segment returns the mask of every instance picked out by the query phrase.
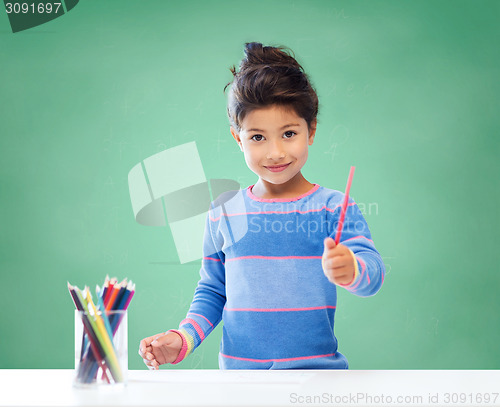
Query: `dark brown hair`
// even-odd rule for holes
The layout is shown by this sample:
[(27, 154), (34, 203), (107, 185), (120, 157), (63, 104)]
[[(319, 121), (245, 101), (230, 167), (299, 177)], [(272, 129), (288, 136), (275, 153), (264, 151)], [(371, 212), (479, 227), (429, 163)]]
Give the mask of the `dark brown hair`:
[(231, 85), (228, 97), (227, 111), (230, 123), (237, 131), (241, 131), (241, 124), (245, 116), (253, 110), (273, 105), (278, 105), (288, 108), (292, 108), (298, 116), (302, 117), (310, 128), (318, 113), (318, 97), (302, 67), (295, 59), (292, 51), (284, 47), (263, 46), (260, 42), (245, 43), (245, 57), (241, 62), (237, 73), (235, 66), (230, 69), (234, 77), (232, 82), (228, 83), (224, 89)]

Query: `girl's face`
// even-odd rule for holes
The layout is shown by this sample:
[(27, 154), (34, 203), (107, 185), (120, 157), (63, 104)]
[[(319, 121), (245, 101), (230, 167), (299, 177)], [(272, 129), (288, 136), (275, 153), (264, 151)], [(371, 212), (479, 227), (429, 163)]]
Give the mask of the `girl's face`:
[(277, 185), (288, 184), (292, 187), (296, 181), (303, 178), (300, 172), (308, 157), (308, 146), (313, 144), (316, 129), (312, 126), (310, 132), (305, 120), (297, 115), (293, 109), (287, 109), (281, 106), (272, 105), (272, 106), (251, 111), (243, 120), (239, 134), (231, 126), (231, 132), (244, 154), (247, 165), (262, 181)]

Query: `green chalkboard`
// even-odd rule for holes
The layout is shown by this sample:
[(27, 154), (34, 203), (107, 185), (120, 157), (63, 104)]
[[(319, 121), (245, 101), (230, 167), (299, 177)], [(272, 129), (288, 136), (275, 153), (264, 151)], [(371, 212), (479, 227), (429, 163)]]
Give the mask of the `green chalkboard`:
[[(1, 184), (0, 307), (0, 368), (73, 368), (74, 309), (65, 282), (80, 286), (101, 284), (106, 275), (132, 279), (138, 288), (129, 311), (129, 368), (146, 368), (137, 354), (139, 339), (178, 326), (189, 306), (199, 275), (201, 260), (181, 262), (170, 226), (146, 226), (136, 221), (129, 191), (129, 172), (148, 158), (174, 147), (195, 142), (205, 180), (232, 179), (244, 187), (256, 183), (229, 131), (223, 87), (231, 80), (230, 67), (242, 58), (244, 42), (254, 41), (290, 47), (313, 81), (320, 99), (318, 131), (303, 173), (308, 180), (333, 189), (344, 189), (350, 165), (357, 166), (351, 194), (363, 210), (375, 243), (388, 267), (384, 286), (374, 298), (359, 298), (339, 289), (336, 329), (340, 351), (347, 356), (351, 369), (500, 369), (499, 229), (499, 125), (500, 3), (496, 1), (267, 1), (238, 2), (233, 1), (91, 0), (72, 3), (72, 10), (41, 25), (13, 33), (7, 13), (0, 12), (0, 170)], [(166, 368), (216, 368), (221, 330), (220, 325), (184, 363)]]

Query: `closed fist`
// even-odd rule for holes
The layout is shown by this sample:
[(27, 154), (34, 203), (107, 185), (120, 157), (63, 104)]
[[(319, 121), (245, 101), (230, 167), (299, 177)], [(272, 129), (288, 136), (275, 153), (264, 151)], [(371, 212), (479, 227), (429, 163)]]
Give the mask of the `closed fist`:
[(324, 250), (322, 260), (323, 271), (330, 282), (341, 285), (349, 285), (354, 280), (356, 261), (351, 251), (345, 246), (341, 244), (337, 245), (331, 237), (327, 237), (324, 241)]
[(158, 370), (159, 366), (166, 363), (171, 363), (176, 360), (182, 347), (182, 339), (180, 335), (174, 332), (167, 332), (165, 333), (161, 333), (141, 340), (139, 350), (139, 354), (143, 359), (148, 368), (152, 370)]

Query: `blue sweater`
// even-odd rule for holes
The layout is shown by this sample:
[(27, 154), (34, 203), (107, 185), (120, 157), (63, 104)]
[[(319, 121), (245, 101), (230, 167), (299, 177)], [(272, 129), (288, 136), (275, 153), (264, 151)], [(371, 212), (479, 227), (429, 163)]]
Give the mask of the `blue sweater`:
[[(314, 188), (299, 197), (288, 199), (260, 199), (253, 195), (250, 188), (224, 194), (213, 202), (207, 217), (200, 280), (187, 316), (176, 331), (183, 337), (183, 347), (175, 363), (179, 362), (191, 353), (217, 325), (222, 320), (224, 325), (219, 357), (220, 369), (305, 369), (309, 368), (342, 369), (348, 368), (347, 360), (338, 350), (334, 327), (337, 298), (337, 286), (329, 281), (324, 274), (321, 263), (325, 238), (330, 235), (334, 239), (344, 194), (315, 184)], [(351, 284), (343, 287), (355, 295), (364, 297), (373, 295), (382, 287), (385, 271), (384, 264), (373, 243), (367, 224), (355, 202), (350, 197), (340, 243), (351, 249), (356, 259), (356, 276)]]

